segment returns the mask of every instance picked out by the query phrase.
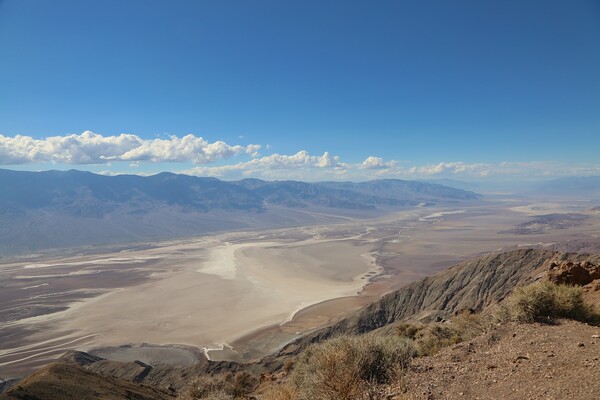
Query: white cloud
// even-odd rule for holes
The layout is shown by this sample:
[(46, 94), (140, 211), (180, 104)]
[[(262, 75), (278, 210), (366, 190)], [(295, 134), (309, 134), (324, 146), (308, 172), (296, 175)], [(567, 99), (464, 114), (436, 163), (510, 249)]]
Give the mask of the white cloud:
[(583, 176), (596, 175), (600, 174), (600, 165), (578, 165), (547, 161), (529, 161), (525, 162), (476, 163), (452, 162), (444, 162), (419, 166), (415, 166), (401, 170), (397, 173), (410, 177), (424, 178), (431, 177), (446, 177), (466, 179), (470, 178), (474, 179), (497, 178), (545, 178), (565, 176)]
[[(528, 179), (573, 176), (600, 175), (600, 164), (570, 164), (547, 161), (485, 163), (469, 163), (458, 161), (411, 165), (371, 155), (359, 163), (345, 163), (338, 156), (326, 151), (321, 155), (312, 155), (304, 150), (291, 154), (272, 154), (261, 156), (259, 152), (263, 147), (257, 144), (241, 145), (230, 145), (222, 141), (209, 142), (192, 134), (183, 137), (163, 136), (147, 140), (133, 134), (124, 134), (113, 136), (105, 136), (86, 131), (82, 133), (37, 139), (27, 136), (6, 137), (0, 134), (0, 165), (35, 164), (53, 163), (58, 164), (93, 164), (109, 166), (120, 162), (129, 167), (128, 172), (138, 168), (148, 174), (147, 163), (159, 164), (153, 169), (160, 169), (160, 163), (190, 163), (198, 166), (181, 172), (195, 175), (214, 176), (230, 179), (253, 177), (268, 179), (295, 179), (311, 181), (324, 180), (366, 180), (384, 178), (417, 179), (438, 178), (450, 178), (471, 180), (492, 179)], [(247, 161), (226, 164), (222, 161), (243, 154)], [(220, 161), (222, 165), (208, 165)], [(264, 149), (268, 152), (271, 146), (266, 145)]]
[(451, 175), (487, 176), (491, 173), (495, 166), (488, 164), (483, 164), (479, 163), (469, 164), (462, 162), (442, 162), (437, 164), (432, 164), (421, 166), (411, 167), (406, 172), (411, 175), (426, 176)]
[(146, 161), (155, 163), (166, 162), (191, 162), (195, 164), (204, 164), (246, 153), (254, 157), (258, 156), (260, 145), (251, 144), (247, 146), (231, 145), (221, 141), (210, 143), (201, 137), (190, 134), (180, 138), (173, 135), (167, 139), (143, 139), (136, 135), (130, 134), (123, 134), (116, 136), (103, 136), (86, 130), (81, 135), (74, 134), (63, 136), (56, 136), (43, 139), (34, 139), (28, 136), (7, 137), (0, 134), (0, 165), (35, 163), (102, 164), (111, 161), (128, 161), (133, 162)]
[[(253, 159), (249, 161), (235, 164), (221, 166), (207, 167), (198, 167), (181, 172), (189, 174), (204, 176), (259, 176), (264, 178), (283, 179), (300, 179), (300, 177), (311, 179), (308, 175), (322, 176), (328, 174), (341, 174), (350, 165), (340, 162), (339, 156), (334, 156), (327, 152), (320, 156), (311, 155), (306, 151), (302, 150), (292, 155), (271, 154), (271, 155)], [(315, 174), (315, 170), (320, 172)]]
[(202, 176), (215, 176), (227, 179), (237, 179), (247, 177), (254, 177), (266, 179), (294, 179), (310, 181), (329, 180), (367, 180), (387, 178), (410, 179), (452, 178), (469, 180), (498, 179), (540, 179), (563, 176), (583, 176), (600, 174), (600, 165), (566, 165), (561, 163), (540, 161), (524, 162), (481, 163), (447, 162), (409, 166), (399, 166), (397, 161), (385, 161), (378, 157), (370, 156), (361, 163), (351, 164), (340, 161), (339, 157), (325, 153), (321, 156), (312, 156), (304, 150), (293, 155), (285, 155), (275, 154), (240, 163), (220, 166), (203, 166), (180, 172), (188, 174)]
[(397, 162), (393, 160), (389, 162), (384, 162), (384, 160), (379, 157), (370, 156), (364, 160), (360, 166), (360, 168), (365, 169), (383, 169), (392, 168), (396, 166)]
[(253, 157), (257, 157), (260, 155), (259, 152), (260, 148), (261, 150), (261, 145), (251, 144), (247, 146), (246, 147), (246, 153), (252, 156)]
[(240, 163), (239, 166), (246, 167), (264, 167), (269, 169), (273, 169), (299, 167), (324, 168), (329, 168), (338, 166), (340, 164), (338, 156), (331, 156), (327, 151), (321, 156), (312, 156), (306, 151), (302, 150), (292, 155), (281, 155), (276, 153), (260, 158), (256, 158), (246, 163)]

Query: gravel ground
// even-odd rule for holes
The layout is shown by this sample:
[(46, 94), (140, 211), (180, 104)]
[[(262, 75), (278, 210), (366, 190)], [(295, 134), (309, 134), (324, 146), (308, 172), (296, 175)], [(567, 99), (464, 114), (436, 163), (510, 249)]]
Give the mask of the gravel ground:
[[(415, 359), (402, 384), (406, 392), (390, 398), (397, 399), (565, 399), (600, 399), (600, 328), (572, 321), (562, 320), (558, 325), (526, 324), (508, 324), (469, 342), (461, 343), (446, 349), (434, 356)], [(399, 386), (395, 393), (402, 392)]]

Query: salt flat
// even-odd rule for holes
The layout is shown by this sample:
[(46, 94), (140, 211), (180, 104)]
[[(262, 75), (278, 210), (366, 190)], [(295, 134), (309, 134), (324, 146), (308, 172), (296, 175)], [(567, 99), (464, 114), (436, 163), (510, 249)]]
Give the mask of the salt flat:
[[(19, 365), (24, 368), (40, 358), (55, 356), (74, 346), (82, 350), (133, 343), (184, 344), (209, 349), (216, 349), (259, 328), (290, 320), (295, 312), (310, 305), (334, 298), (357, 295), (378, 269), (369, 255), (372, 250), (370, 245), (343, 238), (317, 239), (311, 229), (302, 229), (236, 233), (160, 244), (150, 249), (125, 251), (99, 256), (83, 256), (43, 263), (16, 263), (3, 265), (1, 270), (9, 288), (21, 295), (6, 301), (21, 311), (11, 315), (9, 306), (5, 312), (0, 331), (9, 336), (0, 350), (0, 368), (7, 370)], [(18, 340), (9, 332), (24, 332), (26, 339)], [(76, 290), (61, 290), (75, 285), (75, 279), (81, 279)], [(43, 302), (44, 298), (54, 298), (50, 303)], [(338, 261), (340, 253), (344, 255), (342, 264)], [(94, 281), (84, 279), (94, 275)]]

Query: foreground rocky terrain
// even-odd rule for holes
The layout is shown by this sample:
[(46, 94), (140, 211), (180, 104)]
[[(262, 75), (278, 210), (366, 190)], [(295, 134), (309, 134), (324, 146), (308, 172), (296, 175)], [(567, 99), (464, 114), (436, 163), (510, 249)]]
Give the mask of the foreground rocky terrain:
[[(503, 302), (518, 287), (541, 281), (582, 285), (586, 302), (597, 305), (600, 301), (600, 255), (555, 252), (545, 250), (523, 249), (489, 255), (457, 265), (441, 273), (414, 283), (398, 291), (389, 294), (350, 317), (330, 326), (308, 334), (289, 344), (276, 354), (250, 364), (203, 361), (191, 367), (175, 367), (159, 364), (150, 366), (140, 362), (126, 363), (106, 360), (83, 353), (72, 352), (24, 379), (6, 384), (1, 398), (16, 399), (108, 398), (115, 399), (160, 399), (186, 395), (189, 383), (200, 377), (229, 375), (236, 376), (263, 376), (255, 395), (266, 399), (291, 399), (300, 397), (268, 394), (262, 395), (260, 388), (265, 385), (278, 388), (298, 356), (311, 345), (347, 335), (397, 335), (401, 327), (414, 326), (423, 331), (445, 332), (448, 320), (454, 319), (456, 314), (468, 315), (487, 312)], [(565, 320), (547, 320), (552, 324), (490, 323), (470, 340), (450, 338), (439, 353), (430, 349), (422, 355), (428, 356), (413, 359), (402, 376), (371, 394), (371, 398), (403, 399), (490, 398), (561, 398), (590, 399), (597, 398), (600, 388), (596, 379), (600, 353), (600, 328), (583, 323)]]
[(575, 321), (561, 320), (558, 325), (539, 324), (507, 324), (473, 340), (452, 346), (433, 356), (414, 359), (402, 383), (395, 388), (397, 395), (390, 398), (407, 399), (528, 399), (596, 399), (600, 393), (600, 381), (597, 376), (600, 365), (600, 328)]

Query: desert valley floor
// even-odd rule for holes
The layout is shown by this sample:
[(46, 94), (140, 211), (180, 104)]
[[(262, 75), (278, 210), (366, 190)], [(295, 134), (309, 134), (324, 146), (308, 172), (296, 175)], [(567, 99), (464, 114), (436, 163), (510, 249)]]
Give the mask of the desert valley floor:
[(588, 213), (586, 219), (563, 225), (541, 220), (542, 230), (517, 229), (540, 214), (586, 213), (591, 203), (538, 203), (520, 200), (498, 199), (458, 208), (414, 208), (367, 220), (349, 219), (343, 223), (306, 227), (237, 232), (159, 243), (146, 243), (103, 250), (56, 253), (0, 260), (0, 377), (21, 376), (70, 349), (86, 350), (103, 357), (121, 360), (161, 361), (187, 365), (205, 356), (215, 359), (249, 360), (271, 352), (301, 333), (327, 324), (361, 307), (385, 293), (478, 254), (521, 246), (552, 246), (555, 242), (580, 241), (599, 238), (600, 218), (597, 212)]

